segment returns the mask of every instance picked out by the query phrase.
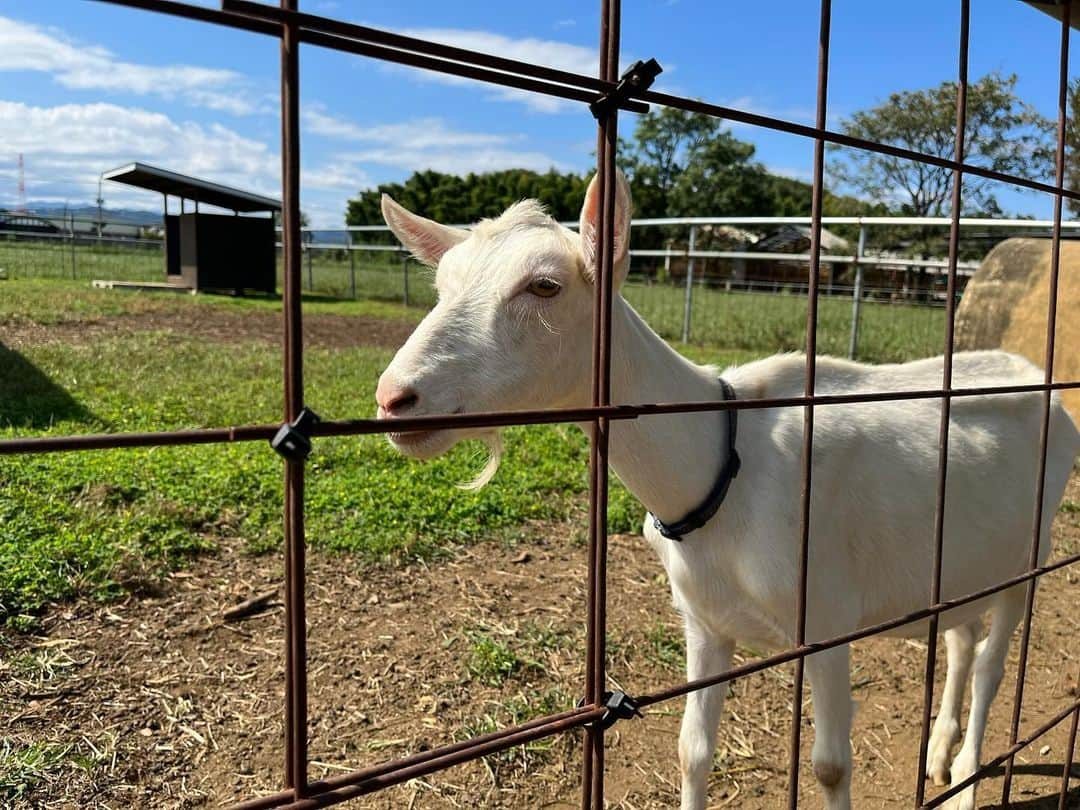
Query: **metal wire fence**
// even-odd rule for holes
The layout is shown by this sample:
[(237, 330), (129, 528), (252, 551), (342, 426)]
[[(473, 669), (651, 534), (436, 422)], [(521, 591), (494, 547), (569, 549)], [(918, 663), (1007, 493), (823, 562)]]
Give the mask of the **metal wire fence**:
[[(632, 221), (630, 275), (621, 292), (659, 333), (666, 339), (728, 349), (760, 350), (764, 345), (787, 351), (803, 347), (809, 254), (802, 252), (780, 253), (709, 247), (713, 229), (737, 227), (768, 234), (787, 226), (807, 227), (807, 217), (696, 217)], [(898, 255), (864, 248), (882, 227), (899, 234), (912, 229), (947, 228), (949, 222), (940, 218), (832, 217), (822, 219), (830, 227), (857, 229), (856, 245), (843, 244), (844, 252), (822, 255), (826, 273), (818, 325), (821, 353), (877, 362), (900, 361), (939, 354), (945, 314), (946, 260)], [(414, 261), (401, 245), (371, 241), (388, 235), (386, 226), (361, 226), (340, 230), (302, 230), (302, 287), (305, 292), (338, 299), (387, 301), (424, 309), (436, 302), (431, 271)], [(163, 277), (164, 242), (160, 239), (108, 235), (117, 226), (132, 229), (131, 224), (87, 220), (54, 234), (0, 230), (0, 269), (7, 277), (160, 283)], [(982, 254), (1008, 235), (1050, 235), (1052, 221), (961, 219), (967, 252)], [(972, 261), (957, 264), (963, 282), (979, 265)], [(278, 245), (278, 286), (284, 279), (284, 254)], [(657, 242), (661, 232), (666, 243), (660, 250), (636, 246)], [(99, 226), (107, 233), (95, 235), (90, 231)]]
[[(1071, 716), (1070, 757), (1075, 744), (1080, 700), (1073, 695), (1055, 715), (1021, 737), (1020, 722), (1035, 586), (1040, 575), (1080, 562), (1080, 553), (1040, 566), (1037, 561), (1052, 390), (1080, 387), (1080, 381), (1054, 381), (1052, 377), (1063, 199), (1080, 199), (1080, 192), (1064, 188), (1064, 132), (1070, 9), (1066, 1), (1061, 28), (1057, 170), (1053, 185), (1009, 175), (964, 161), (969, 2), (961, 0), (955, 160), (849, 137), (826, 129), (831, 3), (821, 2), (816, 125), (809, 126), (649, 90), (645, 84), (618, 80), (620, 9), (619, 0), (601, 0), (600, 73), (598, 79), (297, 12), (295, 0), (282, 0), (280, 9), (241, 0), (224, 0), (221, 11), (170, 0), (105, 0), (114, 3), (229, 26), (279, 39), (281, 50), (284, 204), (284, 425), (257, 425), (168, 432), (25, 438), (0, 441), (0, 453), (39, 453), (69, 450), (279, 439), (285, 469), (286, 688), (283, 790), (236, 804), (236, 808), (311, 808), (331, 805), (527, 742), (583, 728), (582, 807), (603, 808), (606, 729), (614, 719), (605, 677), (608, 441), (611, 422), (660, 414), (793, 407), (803, 408), (799, 537), (799, 583), (793, 647), (773, 655), (702, 679), (652, 691), (647, 684), (632, 694), (638, 707), (649, 706), (785, 662), (795, 662), (788, 778), (788, 807), (798, 805), (805, 658), (810, 655), (922, 619), (929, 620), (921, 751), (928, 739), (938, 623), (941, 613), (1020, 584), (1027, 590), (1009, 746), (965, 779), (927, 800), (924, 785), (925, 761), (913, 777), (915, 806), (937, 807), (1004, 762), (1003, 804), (1009, 803), (1015, 754)], [(578, 101), (590, 106), (598, 122), (597, 159), (600, 195), (599, 282), (595, 288), (592, 406), (587, 408), (457, 414), (392, 420), (305, 421), (301, 296), (304, 278), (299, 202), (299, 49), (301, 42)], [(586, 663), (581, 705), (485, 735), (319, 781), (309, 780), (305, 595), (304, 452), (298, 452), (311, 437), (556, 422), (592, 423)], [(660, 104), (804, 136), (814, 143), (813, 202), (805, 306), (806, 385), (801, 396), (685, 403), (612, 403), (610, 383), (615, 155), (619, 109), (642, 111), (646, 104)], [(814, 387), (819, 326), (823, 312), (821, 228), (822, 181), (825, 143), (835, 143), (947, 168), (953, 172), (953, 199), (944, 308), (944, 370), (940, 389), (821, 395)], [(806, 628), (814, 417), (816, 409), (830, 404), (904, 400), (929, 399), (941, 401), (933, 577), (927, 585), (927, 605), (919, 610), (829, 639), (808, 641)], [(961, 182), (964, 175), (975, 175), (1049, 193), (1054, 196), (1053, 239), (1044, 380), (1042, 384), (959, 388), (952, 383), (953, 328), (957, 286)], [(951, 402), (957, 398), (995, 396), (1020, 392), (1042, 392), (1043, 404), (1033, 530), (1027, 571), (971, 594), (945, 599), (940, 588)], [(1061, 772), (1060, 808), (1067, 800), (1070, 761)]]

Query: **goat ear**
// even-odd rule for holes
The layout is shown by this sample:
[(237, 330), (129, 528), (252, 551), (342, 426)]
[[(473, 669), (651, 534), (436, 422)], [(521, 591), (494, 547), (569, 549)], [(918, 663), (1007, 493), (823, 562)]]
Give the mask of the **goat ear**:
[(381, 210), (386, 223), (397, 238), (420, 262), (431, 267), (436, 267), (444, 254), (452, 247), (468, 238), (469, 232), (465, 230), (447, 226), (419, 216), (402, 207), (387, 194), (381, 196)]
[[(623, 282), (629, 268), (629, 241), (632, 204), (628, 182), (621, 171), (615, 170), (616, 185), (614, 228), (614, 252), (612, 265), (615, 273), (614, 281), (616, 288)], [(580, 217), (580, 225), (581, 243), (586, 277), (591, 283), (597, 276), (596, 262), (598, 253), (600, 206), (598, 176), (594, 175), (587, 189)]]

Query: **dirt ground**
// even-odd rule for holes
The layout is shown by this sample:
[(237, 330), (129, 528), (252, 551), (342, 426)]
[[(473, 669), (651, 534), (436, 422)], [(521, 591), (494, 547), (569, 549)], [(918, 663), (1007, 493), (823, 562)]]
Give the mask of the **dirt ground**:
[[(36, 636), (0, 631), (0, 791), (17, 807), (187, 808), (217, 806), (279, 790), (283, 772), (283, 618), (280, 555), (247, 555), (243, 538), (234, 538), (148, 593), (109, 606), (87, 601), (58, 606), (44, 616)], [(362, 567), (348, 557), (311, 553), (308, 567), (310, 776), (320, 779), (572, 707), (583, 684), (585, 551), (580, 522), (528, 526), (514, 543), (481, 540), (449, 559), (401, 567)], [(858, 708), (852, 739), (855, 762), (853, 793), (858, 807), (909, 807), (916, 780), (925, 644), (919, 640), (870, 639), (854, 646), (852, 679)], [(355, 801), (349, 806), (378, 808), (577, 808), (581, 753), (579, 731), (433, 775)], [(662, 569), (639, 536), (615, 536), (611, 544), (609, 587), (609, 672), (612, 684), (634, 695), (681, 681), (682, 640)], [(711, 806), (765, 809), (784, 805), (793, 667), (786, 666), (741, 679), (730, 688), (711, 785)], [(1080, 668), (1080, 570), (1062, 569), (1039, 584), (1021, 731), (1034, 728), (1077, 697)], [(683, 701), (673, 701), (610, 730), (606, 773), (608, 806), (633, 810), (677, 806), (677, 732)], [(169, 303), (133, 315), (41, 327), (16, 323), (3, 327), (7, 346), (131, 330), (170, 329), (226, 341), (280, 339), (277, 313)], [(1027, 810), (1056, 808), (1069, 725), (1067, 721), (1018, 756), (1013, 806)], [(314, 314), (304, 320), (309, 345), (399, 345), (412, 328), (409, 322)], [(983, 749), (985, 760), (1007, 747), (1019, 633)], [(800, 785), (803, 805), (821, 806), (809, 765), (813, 699), (807, 694)], [(1059, 513), (1054, 532), (1057, 555), (1080, 551), (1080, 514)], [(266, 609), (239, 621), (225, 621), (222, 613), (239, 601), (273, 591)], [(981, 785), (979, 807), (998, 806), (1000, 774)], [(1074, 781), (1067, 807), (1080, 807), (1080, 781)], [(1080, 478), (1074, 477), (1067, 498), (1080, 503)], [(737, 664), (764, 652), (739, 648)], [(29, 746), (41, 756), (18, 758)], [(1080, 751), (1073, 777), (1080, 780)]]
[[(69, 344), (87, 341), (99, 336), (157, 331), (196, 336), (218, 343), (238, 343), (253, 341), (282, 342), (282, 319), (279, 312), (254, 308), (236, 309), (183, 300), (154, 299), (148, 303), (140, 301), (140, 308), (121, 315), (75, 318), (45, 325), (23, 320), (0, 323), (0, 337), (5, 345), (14, 350), (30, 345), (49, 343)], [(403, 343), (415, 327), (415, 322), (406, 318), (396, 319), (322, 313), (305, 313), (303, 324), (305, 345), (338, 348), (373, 346), (396, 348)]]
[[(65, 746), (70, 760), (40, 772), (15, 807), (210, 807), (278, 790), (282, 771), (283, 609), (276, 597), (265, 611), (237, 622), (224, 621), (221, 614), (236, 602), (281, 587), (281, 561), (277, 555), (248, 556), (239, 539), (163, 583), (159, 593), (106, 606), (85, 602), (60, 607), (46, 615), (40, 636), (6, 635), (0, 674), (0, 711), (13, 741)], [(532, 526), (514, 544), (479, 543), (448, 560), (399, 568), (359, 568), (346, 557), (312, 554), (308, 577), (311, 777), (320, 778), (492, 730), (523, 718), (571, 707), (582, 682), (585, 549), (577, 524)], [(917, 759), (925, 646), (918, 640), (870, 639), (854, 646), (853, 677), (858, 710), (852, 741), (855, 759), (854, 796), (860, 807), (908, 807), (911, 803)], [(352, 806), (380, 808), (492, 807), (575, 808), (582, 745), (576, 733), (456, 768), (354, 801)], [(713, 807), (772, 808), (784, 803), (792, 673), (790, 665), (741, 679), (730, 689), (711, 786)], [(680, 681), (682, 650), (662, 570), (638, 536), (615, 536), (611, 545), (609, 628), (611, 681), (633, 694)], [(1022, 728), (1034, 728), (1077, 696), (1080, 571), (1065, 569), (1044, 578), (1038, 590)], [(611, 729), (607, 773), (608, 806), (630, 810), (677, 805), (677, 734), (681, 700)], [(1056, 808), (1068, 728), (1067, 721), (1018, 757), (1013, 807)], [(1019, 633), (991, 721), (983, 758), (1006, 748)], [(1080, 549), (1080, 515), (1060, 513), (1054, 532), (1058, 554)], [(812, 720), (807, 718), (800, 785), (804, 805), (821, 806), (808, 761)], [(979, 807), (996, 807), (1000, 793), (1000, 775), (981, 786)], [(1073, 784), (1068, 807), (1080, 807), (1080, 785)], [(1080, 501), (1080, 478), (1073, 478), (1068, 497)], [(760, 653), (740, 648), (739, 662)]]

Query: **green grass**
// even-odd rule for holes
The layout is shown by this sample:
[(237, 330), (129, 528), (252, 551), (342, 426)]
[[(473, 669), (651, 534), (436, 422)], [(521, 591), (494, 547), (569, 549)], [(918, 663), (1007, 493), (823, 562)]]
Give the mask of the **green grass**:
[[(281, 462), (264, 442), (253, 443), (0, 457), (0, 613), (11, 619), (35, 613), (46, 603), (80, 594), (109, 598), (127, 590), (153, 588), (157, 576), (235, 536), (253, 550), (275, 549), (280, 541)], [(353, 552), (370, 561), (434, 555), (454, 544), (472, 542), (538, 519), (565, 519), (572, 515), (588, 485), (585, 436), (570, 425), (510, 429), (500, 483), (473, 494), (456, 488), (482, 467), (483, 455), (477, 446), (465, 445), (433, 463), (421, 464), (402, 458), (381, 437), (321, 439), (310, 463), (307, 495), (309, 540), (319, 548)], [(148, 332), (97, 337), (90, 344), (46, 343), (16, 352), (0, 349), (1, 437), (174, 429), (278, 421), (281, 408), (279, 348), (264, 344), (223, 345), (165, 333)], [(307, 400), (328, 419), (370, 415), (376, 379), (392, 355), (387, 349), (312, 349), (305, 354)], [(642, 511), (624, 490), (613, 489), (611, 518), (613, 530), (631, 531), (639, 528)], [(108, 311), (117, 302), (146, 307), (141, 295), (79, 296), (63, 292), (87, 317)], [(14, 297), (21, 319), (35, 316), (45, 299), (37, 287)], [(242, 306), (229, 301), (201, 305)]]
[[(804, 350), (806, 343), (807, 299), (796, 294), (732, 292), (697, 286), (694, 290), (690, 338), (693, 344), (759, 352)], [(857, 359), (872, 362), (898, 362), (939, 354), (943, 351), (945, 314), (942, 308), (867, 301), (861, 305)], [(672, 341), (681, 340), (685, 297), (685, 289), (660, 285), (627, 284), (622, 293), (660, 335)], [(851, 329), (852, 307), (850, 298), (824, 297), (819, 298), (817, 340), (818, 353), (847, 357)]]
[(55, 239), (31, 241), (0, 235), (0, 269), (4, 270), (9, 278), (22, 279), (38, 278), (59, 279), (71, 279), (162, 280), (163, 269), (161, 248), (156, 245), (132, 245), (118, 246), (107, 243), (97, 245), (80, 239), (74, 247), (67, 240)]
[[(805, 347), (806, 298), (795, 294), (730, 292), (701, 286), (694, 288), (690, 342), (700, 345), (757, 351), (791, 351)], [(317, 299), (356, 299), (377, 304), (404, 303), (407, 288), (409, 306), (427, 308), (435, 302), (430, 270), (396, 252), (354, 252), (351, 261), (346, 250), (306, 250), (301, 257), (303, 291)], [(74, 269), (68, 243), (14, 241), (0, 237), (0, 266), (13, 278), (163, 280), (161, 249), (154, 247), (76, 245)], [(941, 353), (944, 342), (944, 309), (937, 307), (867, 301), (861, 307), (858, 359), (874, 362), (902, 361)], [(628, 283), (623, 293), (662, 337), (681, 340), (685, 294), (683, 286)], [(846, 357), (850, 339), (852, 306), (849, 298), (823, 296), (819, 301), (818, 352)]]
[[(281, 462), (264, 442), (0, 457), (0, 620), (26, 628), (45, 604), (82, 595), (109, 599), (125, 592), (153, 590), (162, 574), (237, 538), (251, 552), (278, 548), (281, 538)], [(453, 485), (471, 479), (483, 464), (483, 450), (468, 443), (435, 462), (420, 464), (401, 457), (381, 437), (320, 439), (308, 467), (307, 520), (309, 543), (321, 549), (354, 553), (360, 561), (389, 561), (438, 555), (455, 545), (493, 537), (514, 538), (530, 520), (565, 521), (579, 514), (587, 483), (587, 442), (574, 426), (540, 426), (508, 429), (506, 455), (495, 483), (479, 492), (466, 492)], [(0, 437), (156, 430), (277, 422), (281, 414), (280, 347), (262, 342), (219, 344), (186, 334), (97, 332), (92, 340), (35, 341), (17, 352), (0, 344)], [(88, 289), (84, 281), (0, 280), (0, 326), (75, 324), (132, 313), (169, 313), (181, 308), (214, 306), (236, 310), (280, 310), (279, 300), (159, 296)], [(803, 301), (702, 291), (701, 302), (716, 311), (715, 331), (700, 330), (717, 344), (681, 347), (693, 360), (726, 365), (792, 346)], [(305, 355), (306, 401), (327, 419), (371, 415), (376, 378), (392, 356), (389, 350), (362, 347), (343, 349), (311, 348)], [(305, 299), (305, 311), (419, 320), (424, 311), (382, 301), (344, 301), (317, 295)], [(639, 531), (643, 510), (617, 482), (611, 489), (609, 525), (616, 532)], [(880, 345), (897, 345), (881, 359), (895, 359), (917, 352), (898, 327)], [(662, 317), (640, 302), (647, 317), (667, 332)]]

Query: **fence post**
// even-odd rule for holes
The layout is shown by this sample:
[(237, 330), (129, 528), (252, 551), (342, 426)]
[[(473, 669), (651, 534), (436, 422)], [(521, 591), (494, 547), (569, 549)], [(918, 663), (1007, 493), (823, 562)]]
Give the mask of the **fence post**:
[(407, 252), (403, 257), (403, 262), (402, 266), (403, 274), (403, 292), (404, 306), (408, 307), (410, 305), (409, 294), (409, 273), (408, 269), (409, 259)]
[(864, 254), (865, 247), (866, 225), (860, 224), (859, 234), (855, 259), (855, 275), (852, 308), (852, 316), (849, 347), (848, 352), (848, 358), (854, 361), (857, 351), (860, 316), (860, 310), (862, 293), (864, 268), (861, 262)]
[(696, 238), (696, 226), (690, 225), (688, 255), (682, 337), (683, 344), (689, 342), (691, 327), (694, 267), (695, 261), (693, 254), (695, 250)]
[(313, 279), (312, 256), (313, 251), (310, 243), (306, 243), (305, 247), (307, 255), (307, 261), (308, 291), (313, 293)]
[(349, 262), (350, 268), (350, 289), (351, 299), (355, 300), (357, 298), (356, 289), (355, 260), (355, 253), (353, 248), (351, 236), (350, 235), (348, 247)]
[(69, 226), (70, 230), (70, 244), (71, 264), (72, 280), (77, 279), (76, 262), (75, 237), (74, 216), (73, 213), (70, 218), (70, 222)]

